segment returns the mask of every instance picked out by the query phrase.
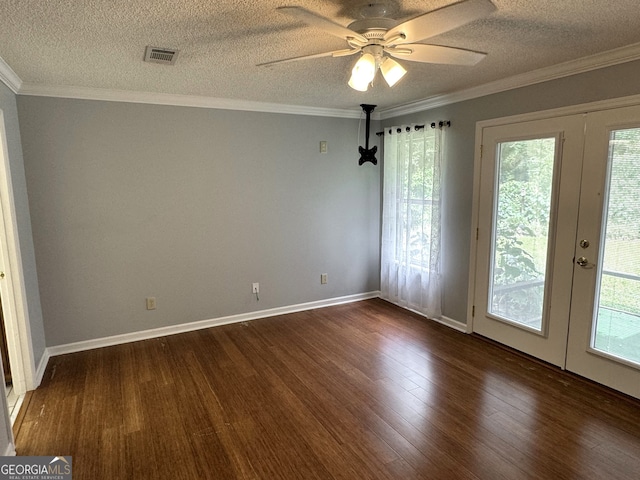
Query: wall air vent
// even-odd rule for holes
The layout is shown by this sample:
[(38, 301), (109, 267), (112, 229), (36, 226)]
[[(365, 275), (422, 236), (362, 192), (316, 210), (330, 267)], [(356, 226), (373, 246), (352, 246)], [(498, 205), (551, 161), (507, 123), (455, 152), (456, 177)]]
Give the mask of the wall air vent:
[(178, 54), (178, 50), (174, 49), (160, 48), (156, 47), (146, 46), (144, 61), (148, 62), (157, 63), (168, 65), (174, 65)]

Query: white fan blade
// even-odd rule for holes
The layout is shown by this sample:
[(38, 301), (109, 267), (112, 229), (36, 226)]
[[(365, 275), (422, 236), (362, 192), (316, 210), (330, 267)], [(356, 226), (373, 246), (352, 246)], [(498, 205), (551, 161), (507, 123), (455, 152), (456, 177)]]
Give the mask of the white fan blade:
[(488, 0), (463, 0), (463, 1), (432, 11), (402, 23), (391, 29), (386, 33), (383, 40), (387, 41), (393, 38), (393, 44), (400, 44), (413, 42), (432, 37), (451, 30), (492, 13), (497, 8)]
[(419, 62), (443, 64), (472, 66), (476, 64), (484, 58), (488, 54), (458, 48), (423, 44), (404, 44), (394, 48), (385, 47), (385, 52), (394, 57), (406, 60)]
[(268, 62), (262, 63), (256, 66), (269, 66), (286, 63), (317, 58), (328, 57), (338, 57), (352, 55), (360, 52), (360, 49), (348, 49), (344, 50), (331, 51), (315, 54), (296, 57)]
[(284, 7), (278, 7), (277, 11), (284, 13), (301, 21), (309, 25), (322, 29), (328, 33), (344, 39), (354, 38), (361, 42), (367, 43), (368, 42), (367, 38), (350, 29), (335, 22), (327, 18), (300, 7), (293, 6), (289, 7)]

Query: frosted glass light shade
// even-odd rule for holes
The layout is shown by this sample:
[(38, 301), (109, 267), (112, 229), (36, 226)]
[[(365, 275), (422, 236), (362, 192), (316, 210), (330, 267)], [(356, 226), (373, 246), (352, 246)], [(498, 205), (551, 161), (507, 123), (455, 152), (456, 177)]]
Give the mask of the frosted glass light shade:
[(354, 89), (362, 92), (367, 91), (369, 84), (369, 82), (361, 82), (363, 81), (358, 82), (358, 81), (353, 74), (348, 82), (349, 86)]
[(350, 87), (360, 91), (366, 91), (370, 82), (372, 81), (375, 76), (376, 70), (376, 62), (373, 55), (365, 53), (358, 60), (353, 68), (351, 77), (348, 83)]
[(383, 77), (390, 87), (393, 87), (407, 72), (400, 64), (391, 58), (387, 57), (382, 63), (380, 67)]

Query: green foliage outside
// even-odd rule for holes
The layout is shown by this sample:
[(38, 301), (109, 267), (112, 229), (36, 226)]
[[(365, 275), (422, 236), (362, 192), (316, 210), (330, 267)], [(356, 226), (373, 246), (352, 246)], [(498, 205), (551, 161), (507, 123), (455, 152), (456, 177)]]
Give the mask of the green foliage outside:
[[(493, 270), (493, 292), (492, 311), (513, 320), (539, 328), (541, 323), (544, 289), (544, 281), (547, 241), (537, 242), (535, 252), (527, 239), (547, 238), (549, 226), (555, 142), (553, 137), (549, 138), (501, 143), (499, 153), (498, 192), (495, 252)], [(508, 288), (517, 285), (521, 288)]]
[[(493, 267), (493, 292), (492, 311), (507, 318), (538, 328), (542, 319), (543, 287), (547, 256), (547, 247), (555, 142), (554, 138), (501, 143), (499, 152), (495, 257)], [(640, 363), (640, 278), (623, 278), (611, 272), (640, 277), (640, 163), (640, 128), (614, 131), (610, 143), (610, 186), (606, 216), (606, 236), (603, 267), (604, 273), (601, 280), (596, 344), (597, 348)], [(591, 256), (597, 256), (597, 252), (591, 252)]]
[(439, 246), (432, 244), (432, 239), (437, 239), (439, 224), (432, 222), (433, 215), (437, 213), (437, 209), (439, 205), (439, 186), (438, 181), (439, 171), (435, 141), (435, 136), (431, 135), (410, 137), (399, 146), (405, 151), (399, 157), (407, 160), (406, 164), (399, 164), (398, 174), (402, 176), (402, 185), (405, 190), (401, 192), (402, 206), (400, 214), (407, 228), (399, 230), (404, 235), (409, 235), (398, 240), (398, 258), (404, 259), (408, 257), (409, 264), (425, 268), (429, 268), (431, 264), (431, 250)]

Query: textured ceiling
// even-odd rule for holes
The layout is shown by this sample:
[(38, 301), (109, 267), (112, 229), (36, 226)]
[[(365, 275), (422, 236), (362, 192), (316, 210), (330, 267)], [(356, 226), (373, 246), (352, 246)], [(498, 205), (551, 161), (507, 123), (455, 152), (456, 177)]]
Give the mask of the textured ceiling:
[[(277, 6), (298, 5), (328, 17), (345, 26), (357, 17), (358, 7), (369, 2), (342, 0), (46, 0), (1, 0), (0, 5), (0, 56), (26, 85), (80, 87), (199, 96), (326, 108), (357, 109), (360, 103), (370, 103), (387, 108), (469, 88), (556, 64), (640, 42), (640, 19), (638, 0), (492, 0), (498, 10), (489, 16), (423, 42), (471, 49), (488, 53), (488, 57), (473, 67), (450, 66), (402, 62), (410, 73), (396, 86), (390, 89), (379, 77), (374, 86), (364, 93), (352, 90), (346, 84), (355, 57), (325, 58), (258, 68), (257, 63), (345, 48), (345, 41), (275, 11)], [(449, 0), (387, 0), (394, 18), (401, 20), (453, 3)], [(146, 45), (180, 49), (180, 54), (174, 67), (142, 62)]]

